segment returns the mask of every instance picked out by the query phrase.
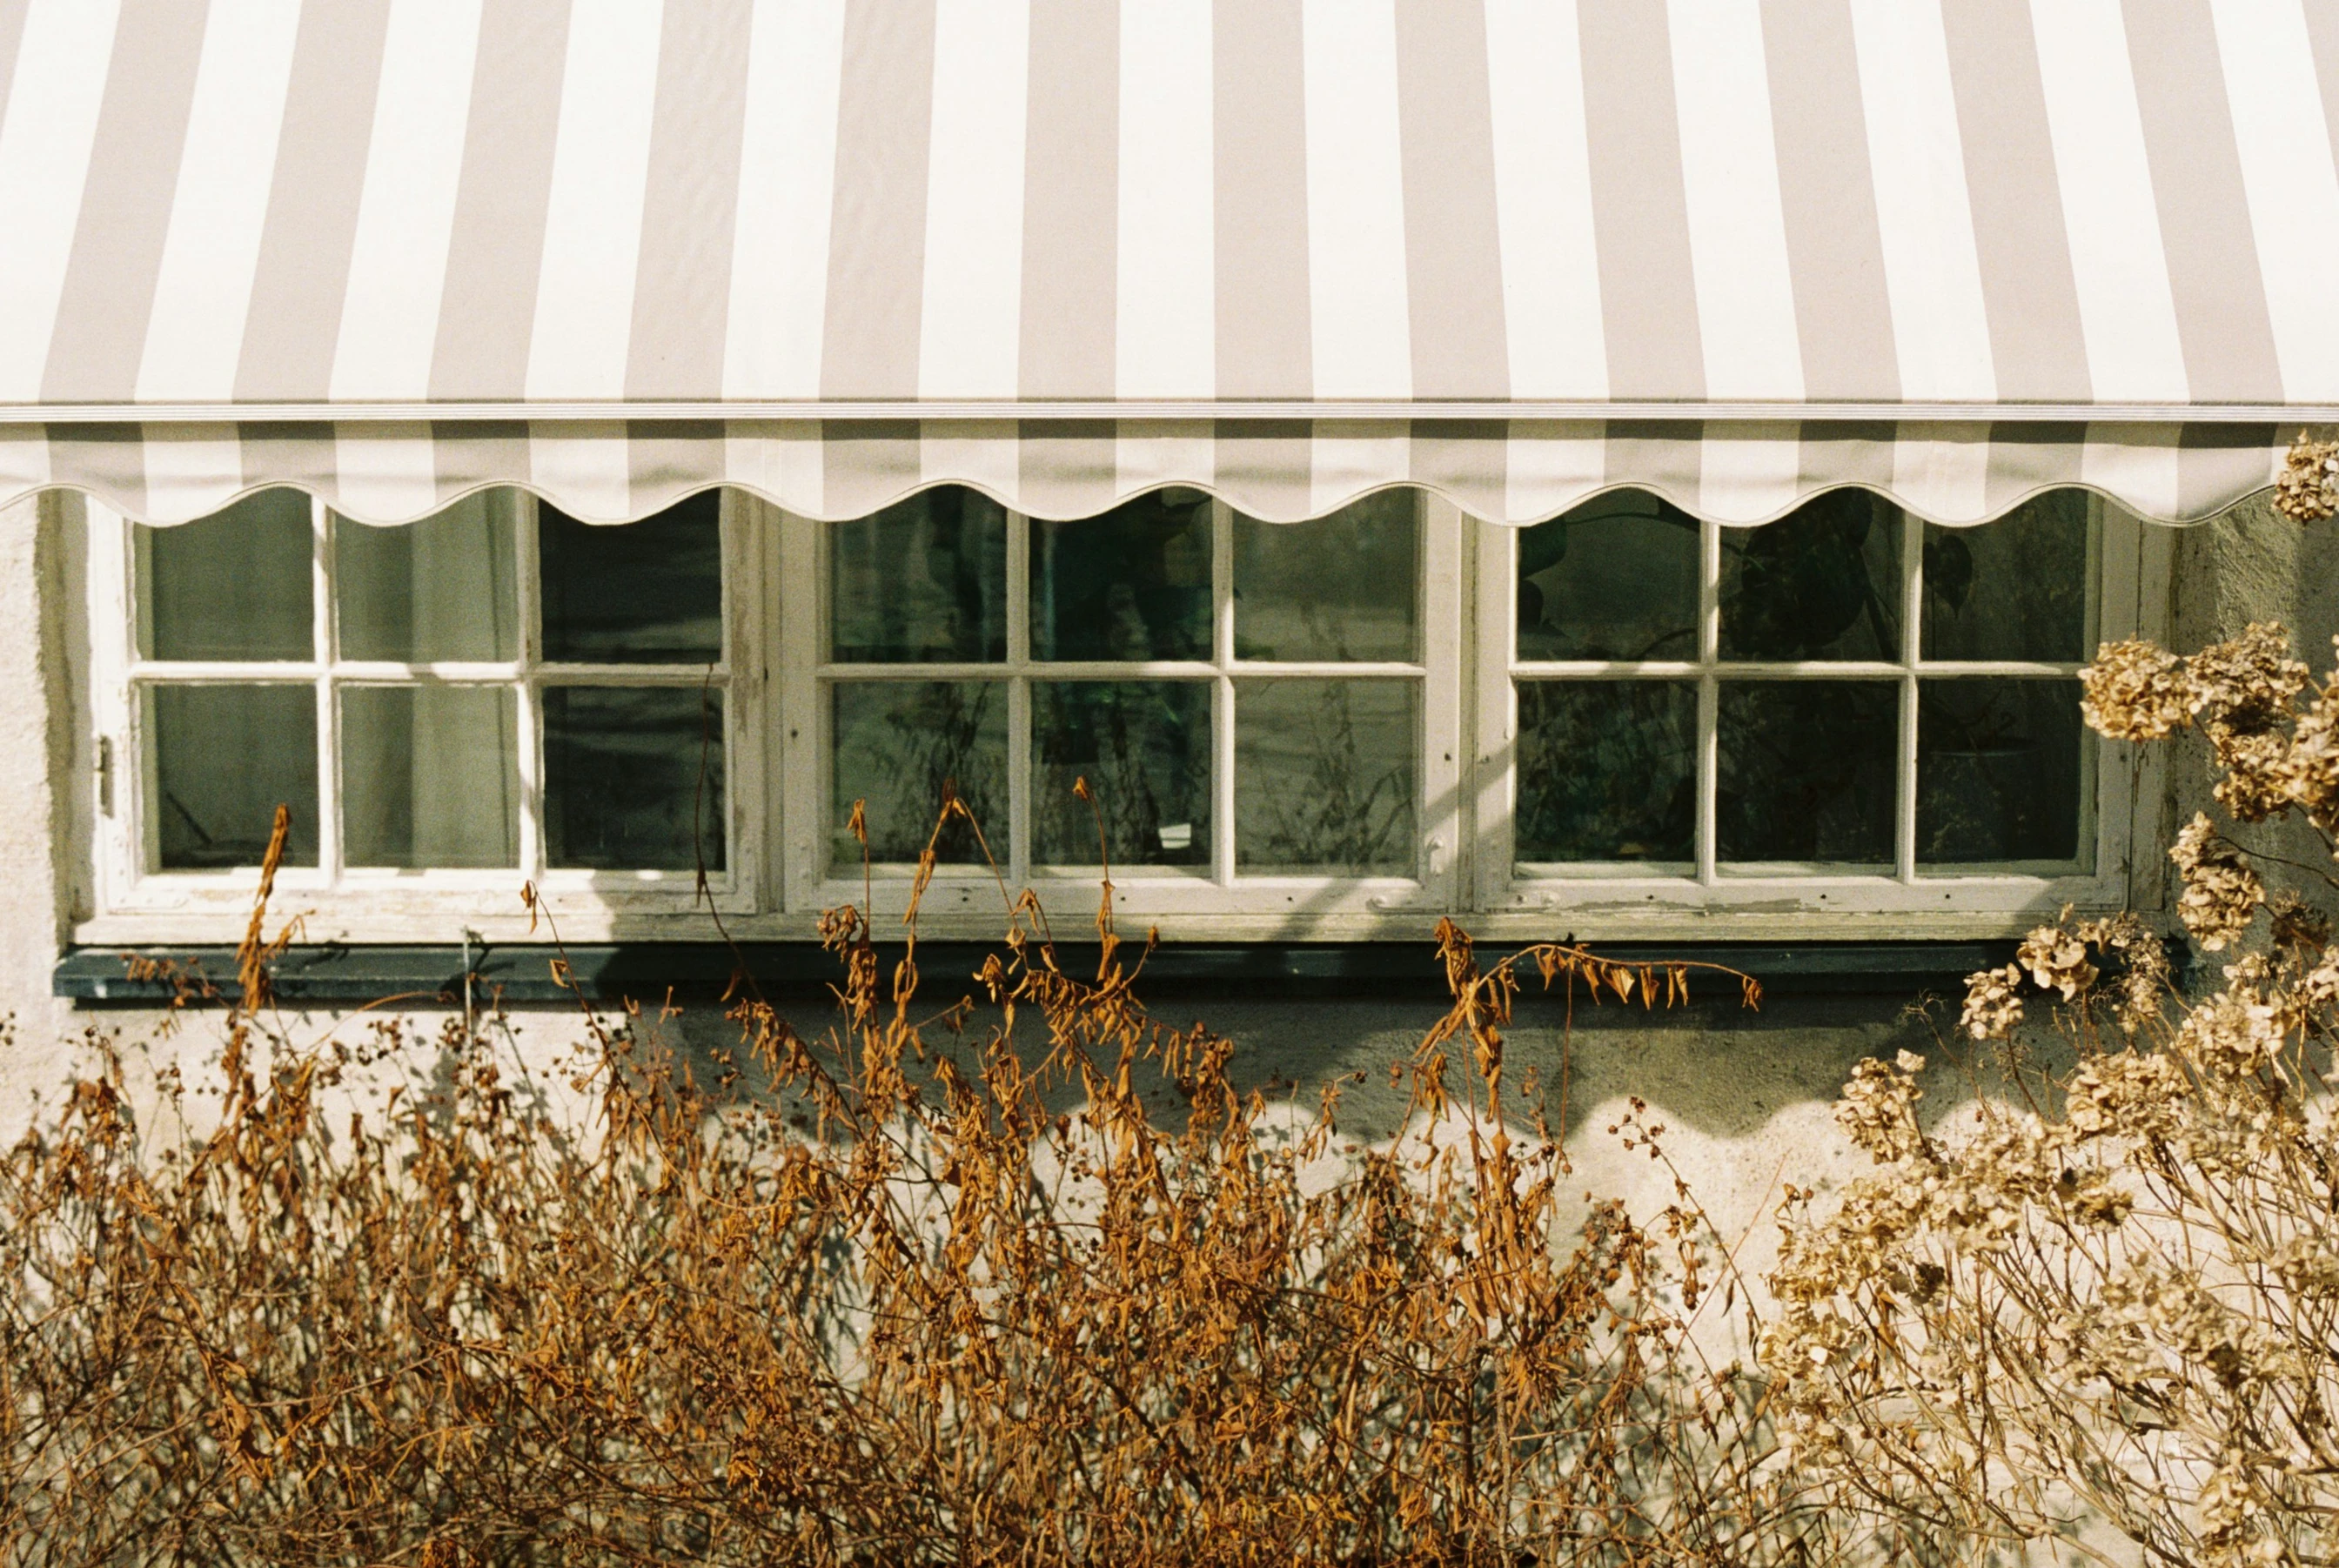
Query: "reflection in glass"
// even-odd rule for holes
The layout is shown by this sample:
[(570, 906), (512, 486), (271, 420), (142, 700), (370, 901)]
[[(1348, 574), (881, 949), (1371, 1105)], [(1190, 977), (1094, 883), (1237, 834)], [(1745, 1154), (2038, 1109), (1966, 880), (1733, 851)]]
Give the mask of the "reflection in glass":
[(2036, 497), (1998, 521), (1971, 528), (1926, 527), (1922, 562), (1921, 653), (1926, 659), (2077, 662), (2086, 658), (2088, 503), (2085, 492), (2065, 488)]
[(1197, 490), (1172, 488), (1143, 496), (1097, 518), (1058, 523), (1031, 523), (1031, 636), (1033, 657), (1051, 660), (1204, 659), (1211, 650), (1211, 507), (1207, 496)]
[(976, 490), (951, 485), (925, 491), (869, 517), (830, 528), (832, 656), (839, 662), (997, 661), (1006, 656), (1005, 583), (1006, 519), (1003, 508)]
[[(971, 809), (993, 854), (1003, 862), (1007, 853), (1008, 701), (1003, 683), (975, 681), (881, 682), (851, 681), (833, 685), (832, 862), (839, 870), (860, 864), (863, 850), (847, 827), (854, 800), (864, 800), (870, 858), (875, 862), (914, 863), (929, 842), (948, 792), (953, 791)], [(944, 863), (982, 863), (982, 849), (975, 832), (955, 815), (936, 842), (937, 857)]]
[(2074, 861), (2078, 853), (2084, 745), (2077, 683), (2064, 680), (1929, 679), (1920, 683), (1917, 833), (1918, 860), (1931, 864), (2018, 861)]
[(1401, 488), (1367, 497), (1324, 518), (1296, 524), (1270, 524), (1238, 515), (1233, 521), (1233, 584), (1236, 657), (1263, 660), (1410, 660), (1416, 657), (1415, 585), (1418, 576), (1418, 505), (1416, 492)]
[(518, 500), (512, 491), (488, 491), (471, 495), (428, 518), (403, 526), (377, 528), (338, 518), (334, 531), (340, 648), (343, 658), (419, 663), (441, 661), (506, 661), (518, 657), (513, 520)]
[(1518, 685), (1518, 761), (1515, 857), (1521, 862), (1693, 861), (1696, 794), (1696, 687), (1692, 683), (1647, 681), (1554, 682), (1523, 681)]
[(1889, 864), (1892, 860), (1900, 687), (1891, 682), (1724, 682), (1719, 692), (1718, 858), (1727, 861), (1781, 861)]
[(161, 870), (257, 867), (263, 858), (278, 804), (289, 806), (291, 820), (284, 863), (312, 867), (318, 861), (316, 690), (310, 685), (166, 685), (147, 688), (144, 715), (156, 787), (153, 813)]
[[(1036, 682), (1032, 684), (1032, 861), (1041, 864), (1095, 865), (1099, 860), (1098, 814), (1102, 818), (1105, 845), (1113, 865), (1200, 866), (1209, 864), (1211, 819), (1210, 687), (1202, 682)], [(1074, 794), (1075, 782), (1085, 777), (1093, 794), (1096, 814)]]
[(1889, 502), (1865, 490), (1846, 488), (1818, 496), (1781, 520), (1753, 528), (1722, 528), (1721, 656), (1727, 660), (1899, 660), (1900, 656), (1899, 558), (1901, 513)]
[(1597, 498), (1556, 518), (1521, 531), (1517, 554), (1518, 657), (1525, 659), (1643, 660), (1695, 658), (1699, 600), (1700, 524), (1686, 512), (1645, 492), (1624, 489)]
[(542, 692), (548, 862), (554, 867), (692, 871), (703, 861), (710, 873), (725, 864), (723, 693), (682, 686), (649, 688), (550, 687)]
[(588, 525), (571, 518), (548, 504), (538, 506), (544, 658), (555, 661), (597, 663), (631, 662), (708, 663), (720, 660), (722, 648), (720, 498), (717, 491), (704, 491), (640, 521), (619, 525)]
[(304, 492), (282, 488), (259, 491), (207, 518), (171, 528), (140, 527), (136, 529), (141, 649), (150, 658), (171, 660), (311, 660), (314, 657), (311, 503)]
[(1409, 680), (1285, 679), (1236, 682), (1235, 790), (1237, 864), (1247, 871), (1412, 875), (1414, 869), (1417, 687)]
[(344, 858), (352, 867), (510, 867), (518, 864), (518, 761), (516, 697), (508, 687), (432, 686), (346, 686), (341, 693), (341, 778)]

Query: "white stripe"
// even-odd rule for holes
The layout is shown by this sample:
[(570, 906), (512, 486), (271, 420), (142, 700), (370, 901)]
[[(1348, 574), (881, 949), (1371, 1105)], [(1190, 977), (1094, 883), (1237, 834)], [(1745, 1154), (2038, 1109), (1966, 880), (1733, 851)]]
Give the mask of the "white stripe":
[(920, 368), (920, 392), (923, 397), (1013, 398), (1018, 390), (1029, 46), (1030, 0), (938, 0), (935, 9), (933, 101), (928, 175)]
[(1399, 421), (1342, 420), (1317, 423), (1310, 447), (1310, 518), (1323, 517), (1367, 492), (1406, 481), (1410, 472), (1411, 424)]
[(1789, 421), (1710, 426), (1699, 447), (1699, 516), (1724, 524), (1752, 524), (1769, 521), (1790, 508), (1798, 500), (1801, 458), (1800, 424)]
[(1686, 215), (1708, 397), (1800, 401), (1803, 380), (1758, 0), (1668, 0)]
[(529, 483), (558, 509), (581, 521), (620, 522), (632, 520), (630, 448), (624, 422), (564, 421), (557, 425), (531, 424), (529, 438)]
[(1606, 483), (1606, 428), (1600, 420), (1575, 421), (1519, 421), (1512, 424), (1505, 451), (1505, 522), (1531, 525), (1565, 511)]
[(0, 124), (0, 222), (5, 225), (5, 242), (0, 244), (0, 401), (34, 402), (38, 398), (77, 222), (111, 58), (119, 0), (31, 0), (23, 25), (5, 123)]
[(1411, 396), (1411, 362), (1394, 0), (1302, 0), (1303, 62), (1314, 394), (1320, 399)]
[(724, 478), (728, 483), (751, 489), (784, 509), (803, 517), (818, 518), (824, 515), (825, 448), (818, 421), (741, 421), (725, 423)]
[(208, 13), (171, 218), (160, 262), (134, 396), (142, 401), (231, 399), (273, 177), (301, 7), (299, 0), (214, 0)]
[(0, 503), (11, 503), (19, 497), (51, 485), (53, 474), (46, 426), (39, 424), (12, 424), (0, 426)]
[(1930, 521), (1947, 524), (1978, 523), (1987, 512), (1990, 447), (1989, 424), (1906, 422), (1897, 427), (1893, 458), (1892, 497), (1898, 503)]
[(2099, 401), (2186, 399), (2187, 382), (2119, 0), (2032, 0), (2031, 14), (2094, 399)]
[(336, 477), (334, 508), (342, 515), (373, 524), (401, 523), (419, 518), (437, 509), (436, 449), (428, 422), (404, 424), (338, 424), (334, 427)]
[(814, 399), (819, 395), (844, 27), (844, 0), (757, 0), (750, 38), (723, 388), (725, 399)]
[(1208, 421), (1130, 420), (1117, 423), (1115, 495), (1125, 498), (1168, 484), (1209, 488), (1216, 482), (1216, 447), (1214, 427)]
[(387, 20), (382, 65), (329, 391), (334, 400), (427, 397), (457, 198), (480, 24), (481, 0), (396, 0)]
[(656, 86), (663, 0), (573, 0), (526, 389), (528, 398), (621, 398), (624, 392)]
[(1210, 82), (1213, 67), (1210, 0), (1122, 0), (1120, 24), (1116, 389), (1123, 398), (1208, 398), (1215, 392), (1215, 153)]
[(1995, 401), (1996, 383), (1981, 277), (1939, 0), (1850, 0), (1886, 283), (1891, 312), (1901, 397), (1910, 401)]
[(159, 423), (142, 426), (142, 456), (146, 494), (142, 521), (160, 525), (188, 521), (218, 511), (245, 488), (240, 440), (232, 425)]
[(1511, 394), (1519, 399), (1604, 399), (1608, 389), (1575, 0), (1485, 0), (1493, 154)]
[(2339, 182), (2303, 10), (2297, 0), (2210, 0), (2285, 397), (2293, 402), (2339, 399)]
[(2175, 518), (2178, 514), (2180, 466), (2179, 425), (2149, 427), (2090, 424), (2081, 450), (2080, 482), (2106, 492), (2130, 511), (2148, 518)]
[(975, 486), (1012, 506), (1020, 491), (1021, 455), (1020, 427), (1013, 419), (926, 421), (921, 424), (920, 459), (922, 480), (962, 483)]

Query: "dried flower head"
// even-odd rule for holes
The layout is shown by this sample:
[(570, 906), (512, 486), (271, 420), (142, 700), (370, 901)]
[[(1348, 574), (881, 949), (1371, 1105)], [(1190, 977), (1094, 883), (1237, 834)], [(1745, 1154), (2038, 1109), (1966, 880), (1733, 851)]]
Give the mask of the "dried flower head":
[(2024, 973), (2018, 965), (2008, 965), (2003, 968), (1979, 971), (1969, 977), (1967, 997), (1959, 1018), (1959, 1027), (1975, 1040), (2003, 1040), (2022, 1021), (2024, 1009), (2021, 992)]
[(2219, 837), (2207, 815), (2198, 813), (2182, 831), (2168, 854), (2186, 883), (2176, 911), (2187, 932), (2207, 951), (2220, 951), (2245, 931), (2258, 907), (2266, 901), (2264, 883), (2235, 846)]
[(2058, 991), (2067, 1003), (2092, 987), (2099, 972), (2087, 960), (2087, 943), (2078, 936), (2054, 925), (2034, 929), (2018, 952), (2017, 962), (2042, 990)]
[(2339, 512), (2339, 442), (2312, 441), (2303, 429), (2289, 450), (2283, 471), (2276, 478), (2275, 506), (2283, 515), (2301, 524), (2325, 519)]
[(2190, 725), (2196, 702), (2185, 659), (2147, 641), (2134, 639), (2102, 645), (2094, 662), (2081, 672), (2081, 715), (2089, 726), (2110, 738), (2133, 741), (2157, 740)]

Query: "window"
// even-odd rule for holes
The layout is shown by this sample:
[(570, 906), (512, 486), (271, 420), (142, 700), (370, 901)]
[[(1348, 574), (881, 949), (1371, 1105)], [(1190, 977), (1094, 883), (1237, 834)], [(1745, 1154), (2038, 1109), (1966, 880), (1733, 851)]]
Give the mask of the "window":
[[(466, 927), (508, 941), (524, 932), (518, 885), (534, 881), (575, 941), (646, 935), (805, 937), (821, 909), (864, 899), (897, 916), (948, 794), (976, 819), (943, 824), (924, 913), (934, 934), (994, 934), (1002, 876), (1081, 930), (1108, 863), (1121, 912), (1178, 938), (1416, 938), (1449, 912), (1485, 934), (1602, 936), (1975, 934), (2018, 928), (2038, 911), (2124, 900), (2139, 762), (2079, 727), (2075, 674), (2098, 640), (2147, 631), (2166, 582), (2160, 538), (2077, 490), (2043, 494), (1981, 528), (1935, 528), (1863, 490), (1831, 491), (1763, 528), (1720, 528), (1641, 491), (1617, 490), (1527, 530), (1481, 525), (1421, 490), (1386, 490), (1304, 524), (1263, 524), (1197, 490), (1160, 489), (1096, 518), (1029, 519), (966, 488), (940, 487), (844, 524), (789, 518), (743, 494), (705, 492), (632, 526), (587, 526), (518, 492), (482, 492), (404, 528), (354, 525), (293, 490), (262, 491), (197, 524), (150, 530), (91, 509), (100, 908), (81, 941), (216, 940), (233, 932), (277, 802), (293, 816), (287, 888), (315, 912), (311, 938), (446, 941)], [(850, 827), (861, 802), (871, 866)]]

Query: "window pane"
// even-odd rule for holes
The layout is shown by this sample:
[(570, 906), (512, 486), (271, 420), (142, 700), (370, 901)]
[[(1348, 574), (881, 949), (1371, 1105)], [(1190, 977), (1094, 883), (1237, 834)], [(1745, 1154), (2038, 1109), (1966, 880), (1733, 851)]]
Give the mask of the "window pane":
[(1841, 489), (1820, 496), (1779, 521), (1751, 528), (1725, 528), (1722, 535), (1721, 652), (1724, 658), (1751, 660), (1900, 659), (1900, 510), (1864, 489)]
[(513, 522), (518, 498), (506, 491), (477, 493), (427, 518), (404, 526), (377, 528), (339, 518), (333, 534), (340, 653), (348, 659), (410, 662), (513, 660), (518, 655)]
[(2074, 663), (2085, 658), (2087, 541), (2087, 497), (2068, 488), (2037, 497), (1997, 522), (1961, 529), (1927, 525), (1923, 555), (1922, 656), (1930, 659), (2006, 659)]
[(1035, 682), (1032, 687), (1033, 764), (1032, 859), (1039, 863), (1095, 865), (1100, 850), (1095, 814), (1074, 794), (1075, 781), (1085, 776), (1093, 793), (1113, 865), (1208, 865), (1211, 804), (1209, 686), (1200, 682)]
[(916, 662), (1001, 660), (1006, 652), (1005, 584), (1006, 522), (1004, 509), (981, 493), (962, 487), (946, 487), (926, 491), (868, 518), (830, 527), (832, 656), (839, 662)]
[(1288, 679), (1236, 682), (1235, 791), (1237, 864), (1249, 872), (1292, 871), (1412, 875), (1415, 870), (1416, 757), (1419, 726), (1417, 685), (1411, 680)]
[(1884, 682), (1723, 683), (1719, 693), (1718, 856), (1722, 860), (1889, 863), (1893, 858), (1899, 685)]
[(143, 713), (153, 759), (156, 798), (153, 804), (162, 870), (257, 866), (263, 858), (278, 804), (291, 813), (285, 863), (312, 867), (318, 863), (316, 688), (306, 685), (166, 685), (147, 688)]
[(1598, 498), (1563, 516), (1521, 532), (1517, 560), (1518, 626), (1517, 655), (1521, 659), (1692, 659), (1697, 656), (1701, 525), (1686, 512), (1642, 491), (1620, 491)]
[(546, 504), (538, 511), (544, 657), (553, 661), (709, 663), (720, 659), (722, 651), (720, 492), (705, 491), (639, 522), (607, 526), (581, 524)]
[(1100, 517), (1061, 523), (1034, 521), (1031, 527), (1031, 606), (1032, 654), (1037, 659), (1208, 659), (1211, 650), (1211, 508), (1207, 495), (1192, 489), (1170, 489), (1137, 498)]
[(1920, 682), (1917, 857), (1926, 863), (1965, 863), (2015, 860), (2073, 861), (2078, 854), (2084, 736), (2076, 683), (2058, 680), (1947, 679)]
[(1418, 554), (1417, 493), (1405, 488), (1370, 496), (1325, 518), (1296, 524), (1270, 524), (1239, 516), (1233, 521), (1233, 588), (1237, 657), (1265, 660), (1410, 660), (1416, 657), (1416, 611)]
[[(859, 864), (863, 850), (847, 829), (853, 803), (863, 799), (871, 859), (881, 862), (913, 862), (925, 850), (948, 790), (954, 790), (972, 810), (993, 856), (1003, 863), (1008, 854), (1008, 697), (1004, 684), (981, 681), (890, 682), (839, 682), (833, 687), (832, 863), (840, 869)], [(983, 857), (976, 834), (962, 819), (952, 818), (936, 844), (938, 858), (947, 863), (981, 863)]]
[(542, 692), (548, 862), (555, 867), (690, 871), (697, 867), (700, 845), (710, 873), (725, 866), (723, 694), (687, 686), (672, 688), (553, 687)]
[(1696, 794), (1696, 686), (1687, 682), (1521, 682), (1518, 686), (1519, 739), (1515, 857), (1525, 862), (1693, 861)]
[(350, 686), (341, 691), (342, 805), (345, 861), (355, 867), (510, 867), (518, 864), (518, 756), (515, 695), (507, 688), (439, 686)]
[(311, 508), (307, 495), (287, 488), (260, 491), (210, 517), (172, 528), (137, 528), (142, 652), (151, 658), (174, 660), (310, 660), (314, 657)]

